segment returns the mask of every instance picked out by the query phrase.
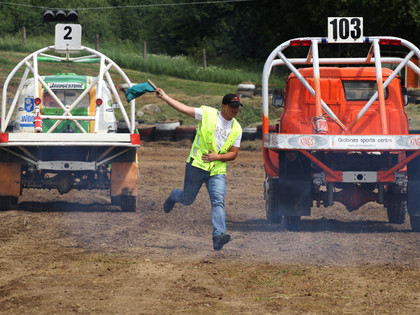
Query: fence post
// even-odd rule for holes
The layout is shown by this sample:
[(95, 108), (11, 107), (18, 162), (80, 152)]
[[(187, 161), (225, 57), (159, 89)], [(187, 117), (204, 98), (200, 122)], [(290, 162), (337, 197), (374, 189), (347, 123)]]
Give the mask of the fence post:
[(203, 67), (205, 70), (207, 66), (206, 57), (206, 50), (204, 49), (202, 49), (203, 61)]
[(26, 28), (27, 27), (23, 26), (22, 31), (22, 38), (23, 46), (26, 46)]
[(146, 59), (147, 55), (147, 42), (145, 41), (143, 41), (143, 59)]
[(99, 50), (99, 34), (96, 34), (96, 37), (95, 48), (98, 52)]

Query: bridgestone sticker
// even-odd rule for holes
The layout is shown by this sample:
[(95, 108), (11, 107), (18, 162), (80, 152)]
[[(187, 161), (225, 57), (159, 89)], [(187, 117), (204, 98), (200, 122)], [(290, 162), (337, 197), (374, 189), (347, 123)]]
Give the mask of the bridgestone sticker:
[(50, 89), (85, 89), (85, 87), (83, 83), (49, 83), (48, 85)]

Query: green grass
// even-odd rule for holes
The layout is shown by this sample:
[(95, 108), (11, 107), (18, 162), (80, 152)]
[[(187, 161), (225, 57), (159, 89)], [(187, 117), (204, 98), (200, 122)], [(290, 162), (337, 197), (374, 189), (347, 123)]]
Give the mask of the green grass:
[[(237, 89), (237, 84), (207, 82), (198, 80), (182, 79), (171, 75), (155, 73), (130, 69), (124, 69), (127, 75), (133, 83), (139, 83), (144, 82), (148, 79), (152, 80), (157, 86), (162, 88), (167, 94), (180, 101), (190, 106), (198, 107), (203, 105), (221, 108), (221, 103), (223, 95), (231, 92), (235, 93)], [(141, 111), (146, 104), (155, 104), (161, 109), (161, 113), (151, 113), (145, 112), (144, 116), (137, 116), (137, 120), (142, 120), (146, 123), (153, 123), (159, 120), (182, 120), (184, 125), (197, 125), (195, 120), (174, 110), (152, 93), (147, 93), (136, 100), (136, 111)], [(257, 96), (253, 98), (241, 98), (244, 106), (237, 118), (243, 127), (251, 127), (262, 124), (261, 101), (261, 97)], [(97, 75), (98, 64), (81, 64), (75, 65), (71, 64), (39, 63), (39, 71), (41, 75), (45, 75), (54, 74), (60, 72), (73, 72), (78, 74)], [(30, 53), (24, 52), (0, 51), (0, 81), (3, 85), (10, 71), (25, 57)], [(279, 111), (274, 109), (270, 114), (270, 119), (274, 124), (279, 116)], [(20, 80), (11, 80), (10, 86), (15, 92)], [(120, 112), (116, 111), (118, 120), (123, 118)], [(11, 98), (15, 95), (11, 91), (6, 97)], [(123, 101), (125, 100), (124, 93), (119, 95)]]
[[(239, 82), (252, 82), (258, 85), (261, 80), (262, 64), (260, 71), (251, 69), (259, 69), (254, 65), (245, 65), (241, 68), (233, 68), (229, 65), (222, 67), (209, 67), (205, 69), (184, 56), (173, 57), (150, 54), (143, 60), (141, 47), (137, 44), (123, 42), (111, 45), (106, 43), (100, 46), (100, 50), (122, 67), (133, 83), (140, 83), (150, 79), (159, 87), (163, 88), (167, 94), (188, 105), (196, 107), (204, 105), (220, 108), (223, 95), (231, 92), (235, 93)], [(26, 46), (22, 45), (21, 39), (16, 37), (0, 38), (0, 80), (3, 84), (8, 74), (19, 61), (30, 53), (43, 47), (53, 44), (54, 38), (45, 37), (32, 39), (28, 39)], [(159, 120), (182, 120), (185, 125), (195, 125), (196, 123), (193, 119), (177, 112), (151, 93), (147, 93), (136, 100), (136, 110), (140, 112), (146, 104), (157, 104), (160, 108), (162, 113), (147, 113), (143, 116), (136, 118), (150, 124)], [(261, 97), (257, 96), (253, 98), (241, 98), (244, 105), (237, 118), (243, 127), (254, 127), (262, 123), (261, 104)], [(58, 65), (53, 63), (41, 63), (40, 68), (40, 73), (45, 75), (60, 72), (74, 72), (78, 74), (97, 75), (97, 65), (86, 64), (74, 66), (66, 64), (61, 65), (58, 72)], [(420, 129), (420, 104), (410, 104), (405, 108), (410, 121), (410, 129)], [(270, 85), (284, 87), (286, 75), (277, 69), (270, 80)], [(276, 124), (282, 110), (270, 106), (269, 119), (271, 124)], [(16, 89), (19, 82), (10, 82)], [(117, 114), (117, 118), (121, 119), (123, 115)], [(124, 100), (124, 94), (120, 95)], [(92, 46), (84, 43), (85, 46)]]
[(408, 104), (405, 108), (406, 113), (409, 119), (409, 129), (412, 130), (420, 130), (420, 104)]
[[(256, 84), (260, 84), (263, 64), (255, 63), (251, 63), (235, 64), (234, 66), (230, 63), (222, 65), (213, 65), (209, 66), (204, 69), (202, 65), (185, 56), (176, 56), (172, 57), (165, 55), (160, 55), (149, 53), (143, 59), (143, 49), (140, 43), (133, 43), (125, 41), (109, 43), (105, 42), (100, 44), (99, 50), (113, 60), (121, 67), (127, 69), (138, 70), (159, 75), (167, 75), (178, 78), (189, 80), (237, 85), (242, 82), (252, 82)], [(54, 38), (51, 36), (28, 38), (24, 47), (21, 38), (17, 36), (7, 36), (0, 39), (0, 50), (12, 52), (20, 52), (29, 53), (50, 45), (54, 45)], [(273, 77), (273, 83), (279, 84), (284, 81), (286, 74), (282, 73), (276, 73)], [(91, 48), (95, 48), (93, 44), (83, 43), (83, 45)]]
[(9, 35), (9, 36), (0, 37), (0, 50), (6, 51), (17, 52), (32, 52), (44, 47), (51, 45), (54, 45), (54, 36), (45, 36), (33, 38), (27, 38), (25, 47), (23, 44), (22, 38), (18, 36), (13, 36)]

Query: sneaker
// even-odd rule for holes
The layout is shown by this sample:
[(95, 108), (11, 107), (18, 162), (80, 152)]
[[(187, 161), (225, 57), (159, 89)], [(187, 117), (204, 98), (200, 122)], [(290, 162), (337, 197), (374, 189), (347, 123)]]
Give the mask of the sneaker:
[(213, 246), (214, 250), (218, 250), (222, 249), (225, 244), (227, 244), (230, 240), (230, 235), (225, 233), (222, 234), (218, 236), (213, 237)]
[(167, 213), (169, 213), (173, 208), (175, 204), (176, 203), (172, 201), (170, 197), (168, 197), (165, 201), (163, 207), (164, 211)]

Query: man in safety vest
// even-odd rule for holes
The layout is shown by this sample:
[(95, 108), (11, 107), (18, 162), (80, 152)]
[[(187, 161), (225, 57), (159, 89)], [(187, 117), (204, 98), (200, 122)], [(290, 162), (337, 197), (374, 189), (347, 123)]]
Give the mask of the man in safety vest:
[(238, 114), (241, 103), (237, 95), (233, 94), (228, 94), (223, 97), (221, 112), (211, 107), (203, 106), (199, 108), (190, 107), (170, 97), (161, 89), (156, 89), (156, 95), (173, 108), (178, 111), (199, 120), (197, 131), (187, 162), (185, 171), (184, 190), (173, 189), (163, 206), (166, 213), (170, 212), (176, 203), (191, 205), (195, 199), (203, 183), (205, 183), (211, 200), (211, 214), (213, 226), (213, 250), (219, 250), (230, 241), (230, 235), (226, 233), (225, 222), (225, 205), (224, 200), (226, 188), (225, 180), (226, 168), (226, 162), (234, 160), (238, 155), (242, 133), (242, 128), (235, 118)]

